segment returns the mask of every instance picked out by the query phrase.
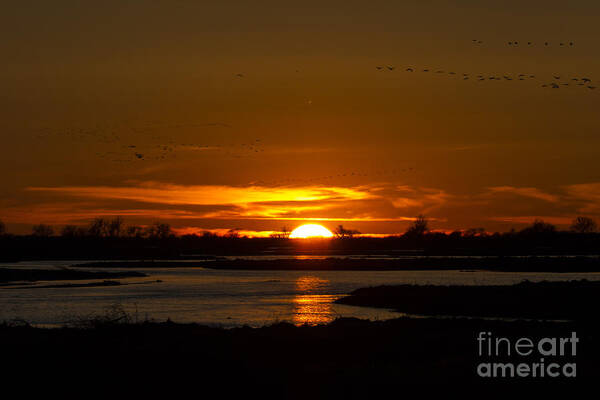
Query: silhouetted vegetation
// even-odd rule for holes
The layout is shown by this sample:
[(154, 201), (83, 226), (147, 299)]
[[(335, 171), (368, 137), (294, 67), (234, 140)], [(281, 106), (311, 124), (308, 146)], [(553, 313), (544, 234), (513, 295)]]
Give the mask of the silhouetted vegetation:
[[(138, 394), (148, 391), (200, 390), (206, 393), (218, 393), (225, 398), (293, 398), (302, 399), (325, 398), (388, 398), (391, 393), (406, 393), (406, 385), (429, 385), (448, 383), (464, 388), (475, 383), (512, 385), (525, 381), (540, 383), (595, 383), (600, 373), (600, 345), (597, 339), (600, 330), (597, 323), (589, 322), (554, 323), (517, 321), (513, 322), (459, 319), (407, 318), (373, 322), (355, 319), (339, 319), (327, 325), (297, 327), (287, 323), (280, 323), (261, 328), (244, 328), (223, 329), (192, 324), (130, 322), (132, 317), (116, 309), (113, 313), (74, 327), (55, 329), (34, 328), (24, 323), (0, 323), (0, 349), (5, 364), (10, 366), (3, 375), (6, 382), (14, 382), (25, 373), (39, 385), (61, 382), (67, 379), (85, 387), (94, 388), (95, 393), (128, 393), (122, 389), (129, 389)], [(477, 376), (476, 367), (483, 359), (477, 355), (477, 332), (493, 332), (496, 337), (506, 337), (513, 343), (519, 338), (526, 337), (536, 342), (545, 337), (570, 337), (574, 331), (580, 340), (577, 349), (577, 378), (547, 378), (483, 379)], [(528, 363), (540, 361), (537, 355), (518, 359)], [(105, 384), (99, 384), (99, 377), (113, 377)], [(563, 356), (561, 362), (574, 362), (572, 356)]]
[(571, 230), (576, 233), (583, 234), (597, 232), (597, 223), (593, 219), (586, 217), (578, 216), (573, 222), (571, 226)]
[(291, 233), (291, 229), (289, 227), (285, 226), (283, 226), (280, 230), (279, 232), (271, 234), (270, 236), (271, 238), (280, 239), (288, 239)]
[(595, 221), (583, 217), (577, 218), (569, 231), (558, 231), (555, 226), (543, 221), (537, 221), (522, 230), (502, 233), (490, 233), (481, 227), (448, 233), (429, 230), (429, 220), (419, 215), (404, 234), (379, 237), (357, 236), (357, 231), (340, 226), (336, 231), (339, 239), (294, 240), (288, 239), (290, 229), (283, 227), (280, 234), (264, 238), (250, 238), (240, 235), (239, 230), (233, 229), (223, 236), (209, 232), (176, 236), (169, 225), (158, 222), (148, 226), (126, 225), (121, 218), (111, 219), (98, 218), (86, 226), (65, 225), (59, 230), (60, 236), (50, 235), (55, 230), (49, 225), (36, 225), (33, 235), (13, 235), (7, 234), (0, 236), (0, 259), (5, 261), (28, 259), (131, 259), (176, 259), (193, 258), (203, 255), (313, 254), (340, 254), (435, 255), (490, 255), (495, 256), (518, 255), (544, 255), (597, 254), (600, 247), (600, 233), (595, 230)]
[(340, 239), (351, 238), (355, 236), (353, 235), (357, 235), (361, 233), (357, 230), (350, 229), (346, 229), (343, 225), (339, 224), (333, 232), (336, 237), (336, 238)]
[(424, 215), (418, 215), (416, 218), (406, 231), (405, 235), (409, 237), (416, 238), (422, 237), (424, 235), (429, 231), (429, 223)]
[(531, 226), (527, 227), (520, 231), (520, 234), (526, 236), (546, 236), (550, 235), (555, 234), (557, 230), (555, 226), (551, 224), (547, 223), (542, 220), (536, 219)]
[(476, 286), (466, 285), (448, 286), (426, 285), (404, 285), (384, 286), (356, 289), (349, 296), (336, 300), (337, 303), (350, 305), (389, 308), (395, 309), (399, 312), (412, 314), (484, 317), (498, 317), (552, 319), (595, 319), (595, 312), (588, 307), (597, 302), (600, 291), (600, 281), (581, 280), (564, 282), (540, 282), (534, 283), (527, 281), (514, 285), (496, 285)]
[(81, 227), (74, 225), (66, 225), (61, 229), (60, 234), (61, 236), (67, 238), (73, 238), (79, 236), (83, 236), (85, 235), (85, 231), (83, 227)]
[(33, 236), (42, 237), (48, 237), (53, 235), (54, 231), (52, 227), (48, 225), (42, 224), (38, 224), (40, 225), (34, 225), (32, 229), (32, 234)]

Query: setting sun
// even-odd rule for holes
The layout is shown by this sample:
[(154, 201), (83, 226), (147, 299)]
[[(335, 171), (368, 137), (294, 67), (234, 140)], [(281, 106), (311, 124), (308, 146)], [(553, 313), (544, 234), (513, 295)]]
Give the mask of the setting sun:
[(333, 233), (326, 228), (321, 225), (315, 224), (306, 224), (300, 226), (292, 231), (289, 238), (312, 238), (317, 237), (328, 238), (333, 236)]

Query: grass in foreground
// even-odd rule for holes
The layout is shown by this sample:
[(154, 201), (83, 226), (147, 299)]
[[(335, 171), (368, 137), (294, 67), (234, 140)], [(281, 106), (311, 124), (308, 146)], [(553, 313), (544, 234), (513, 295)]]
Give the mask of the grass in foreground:
[[(456, 319), (400, 319), (376, 322), (353, 319), (339, 319), (327, 325), (309, 327), (280, 323), (260, 328), (221, 329), (193, 324), (157, 323), (132, 323), (117, 312), (113, 317), (86, 326), (44, 329), (6, 324), (0, 326), (0, 347), (5, 365), (10, 366), (7, 382), (14, 375), (25, 374), (37, 382), (43, 381), (86, 384), (96, 387), (101, 383), (113, 390), (136, 387), (178, 389), (191, 386), (201, 393), (216, 389), (224, 399), (234, 395), (248, 396), (258, 392), (264, 397), (289, 398), (331, 398), (367, 396), (385, 392), (395, 393), (405, 385), (412, 384), (430, 385), (440, 383), (468, 384), (491, 383), (476, 375), (475, 368), (481, 360), (477, 353), (477, 333), (484, 331), (511, 338), (526, 337), (532, 338), (569, 336), (574, 330), (580, 339), (577, 358), (578, 378), (565, 379), (567, 383), (593, 381), (600, 373), (596, 360), (600, 354), (600, 346), (596, 339), (600, 331), (598, 324), (587, 322), (556, 323), (519, 321), (515, 322)], [(493, 383), (515, 383), (515, 381), (498, 378)], [(546, 378), (532, 382), (549, 382)]]

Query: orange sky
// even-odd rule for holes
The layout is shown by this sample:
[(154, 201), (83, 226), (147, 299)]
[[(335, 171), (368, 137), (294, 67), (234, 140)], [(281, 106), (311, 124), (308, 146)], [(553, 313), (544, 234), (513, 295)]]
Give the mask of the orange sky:
[[(402, 232), (412, 217), (422, 212), (432, 219), (432, 228), (447, 230), (483, 227), (490, 231), (518, 228), (538, 217), (565, 227), (578, 214), (600, 217), (600, 170), (598, 166), (600, 90), (587, 89), (600, 79), (600, 4), (592, 1), (555, 2), (479, 1), (326, 2), (224, 1), (207, 5), (189, 1), (106, 1), (95, 5), (62, 0), (5, 5), (0, 21), (3, 62), (0, 67), (2, 154), (0, 161), (0, 217), (11, 232), (28, 232), (32, 223), (85, 223), (95, 216), (123, 216), (128, 222), (144, 224), (159, 219), (185, 230), (240, 228), (247, 231), (266, 232), (315, 220), (331, 228), (340, 223), (367, 234)], [(559, 90), (540, 86), (560, 81)], [(585, 76), (593, 82), (577, 86)], [(520, 46), (508, 46), (507, 41), (520, 41)]]

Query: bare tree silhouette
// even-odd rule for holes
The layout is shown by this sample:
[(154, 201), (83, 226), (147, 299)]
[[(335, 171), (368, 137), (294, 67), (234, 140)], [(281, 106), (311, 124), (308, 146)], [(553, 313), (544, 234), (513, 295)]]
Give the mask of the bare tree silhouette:
[(521, 234), (550, 234), (556, 232), (556, 227), (549, 223), (547, 223), (539, 219), (535, 219), (531, 226), (527, 227), (520, 231)]
[(361, 233), (357, 230), (348, 229), (344, 228), (344, 226), (340, 224), (341, 225), (338, 225), (334, 231), (334, 235), (335, 234), (337, 238), (351, 238), (355, 235), (359, 234)]
[(142, 238), (144, 235), (144, 230), (141, 226), (135, 225), (131, 225), (126, 228), (126, 235), (129, 237), (138, 238)]
[(413, 222), (408, 228), (404, 234), (410, 236), (415, 236), (417, 237), (422, 236), (429, 231), (428, 220), (424, 215), (420, 214), (416, 218)]
[(485, 228), (479, 227), (477, 228), (470, 228), (465, 231), (464, 230), (463, 236), (468, 237), (479, 237), (486, 236), (486, 233)]
[(234, 228), (236, 229), (229, 229), (227, 233), (224, 236), (224, 237), (232, 239), (241, 237), (238, 231), (238, 228)]
[(88, 234), (93, 237), (103, 237), (107, 235), (108, 229), (107, 224), (108, 226), (108, 221), (102, 218), (95, 218), (90, 224), (88, 228)]
[(174, 234), (169, 224), (165, 223), (155, 222), (154, 224), (147, 228), (146, 232), (147, 232), (148, 237), (156, 239), (165, 239), (174, 236)]
[(107, 227), (107, 233), (109, 237), (118, 237), (122, 235), (124, 227), (124, 221), (121, 217), (117, 217), (108, 222)]
[(288, 239), (291, 233), (290, 227), (284, 226), (282, 227), (281, 227), (279, 232), (271, 234), (270, 236), (271, 238), (284, 239)]
[(53, 235), (54, 234), (54, 230), (51, 225), (39, 224), (38, 225), (34, 225), (32, 229), (32, 234), (33, 236), (42, 237), (48, 237)]
[(581, 233), (591, 233), (596, 232), (598, 227), (596, 221), (588, 217), (579, 216), (574, 219), (570, 228), (572, 232)]
[(61, 229), (60, 234), (61, 236), (70, 238), (78, 236), (80, 232), (80, 228), (78, 226), (74, 225), (66, 225)]

